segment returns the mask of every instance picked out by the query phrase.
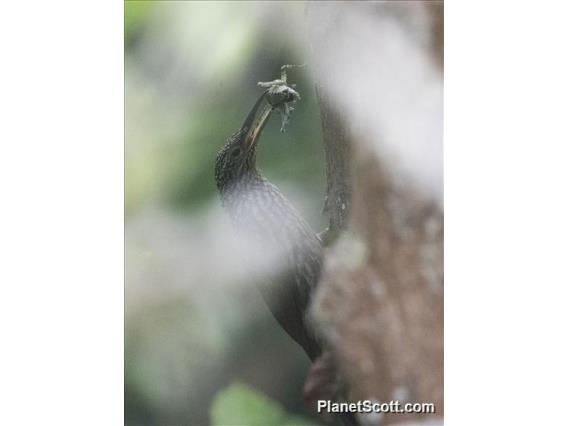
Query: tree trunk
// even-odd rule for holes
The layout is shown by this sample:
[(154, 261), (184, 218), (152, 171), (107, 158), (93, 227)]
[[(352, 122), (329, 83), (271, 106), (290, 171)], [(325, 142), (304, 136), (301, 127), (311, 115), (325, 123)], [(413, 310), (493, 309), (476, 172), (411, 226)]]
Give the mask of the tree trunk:
[[(349, 29), (349, 9), (370, 6), (316, 2), (308, 6), (307, 17), (311, 40), (323, 131), (323, 142), (326, 154), (327, 186), (326, 210), (329, 214), (331, 234), (341, 233), (326, 250), (323, 274), (311, 310), (313, 317), (332, 347), (340, 373), (349, 391), (350, 401), (365, 400), (435, 403), (436, 414), (395, 414), (359, 416), (363, 424), (389, 424), (440, 419), (443, 415), (443, 212), (440, 199), (411, 179), (399, 178), (395, 161), (387, 154), (376, 153), (376, 133), (366, 136), (364, 124), (354, 122), (353, 116), (339, 100), (337, 87), (351, 77), (339, 63), (350, 58), (333, 35)], [(418, 5), (422, 8), (398, 4), (373, 6), (372, 13), (387, 14), (405, 22), (413, 20), (419, 12), (428, 18), (431, 41), (426, 47), (441, 75), (443, 36), (443, 6), (439, 4)], [(366, 88), (356, 82), (349, 89), (364, 92)], [(389, 24), (387, 20), (379, 20), (377, 24)], [(351, 67), (365, 66), (354, 62)], [(377, 119), (381, 119), (379, 108)]]

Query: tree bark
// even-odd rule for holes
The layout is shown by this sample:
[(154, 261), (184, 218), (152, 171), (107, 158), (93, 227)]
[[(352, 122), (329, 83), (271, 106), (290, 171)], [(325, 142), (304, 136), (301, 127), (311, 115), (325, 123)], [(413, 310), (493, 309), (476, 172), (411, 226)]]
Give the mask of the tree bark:
[(329, 214), (329, 226), (325, 243), (332, 241), (340, 232), (346, 228), (351, 204), (351, 173), (350, 168), (351, 152), (346, 129), (341, 117), (336, 107), (330, 102), (329, 98), (321, 88), (316, 88), (320, 111), (322, 126), (323, 143), (325, 154), (327, 187), (324, 208), (324, 213)]
[[(443, 416), (443, 213), (440, 202), (414, 185), (399, 181), (389, 171), (393, 166), (388, 157), (377, 155), (362, 133), (353, 133), (349, 127), (349, 117), (337, 103), (325, 84), (318, 84), (317, 92), (320, 105), (327, 174), (326, 210), (330, 217), (329, 229), (340, 236), (326, 249), (323, 273), (311, 309), (312, 316), (330, 345), (351, 400), (367, 400), (435, 403), (436, 414), (395, 414), (359, 416), (363, 424), (391, 424), (438, 419)], [(343, 60), (341, 50), (328, 47), (329, 34), (342, 26), (342, 9), (350, 5), (332, 6), (317, 2), (308, 6), (307, 14), (316, 76), (321, 75), (323, 65)], [(439, 4), (424, 7), (432, 19), (432, 57), (442, 68), (443, 60), (443, 7)], [(346, 76), (334, 75), (336, 83)], [(405, 9), (401, 13), (414, 13), (414, 9)]]

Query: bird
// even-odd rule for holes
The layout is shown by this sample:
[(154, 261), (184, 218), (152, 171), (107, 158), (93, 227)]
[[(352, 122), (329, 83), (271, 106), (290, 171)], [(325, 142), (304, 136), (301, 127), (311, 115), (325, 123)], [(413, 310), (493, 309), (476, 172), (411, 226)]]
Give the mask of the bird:
[[(271, 104), (267, 99), (266, 90), (256, 102), (240, 129), (228, 138), (223, 148), (219, 151), (215, 163), (215, 178), (223, 207), (228, 213), (234, 226), (239, 233), (251, 236), (264, 249), (274, 252), (278, 262), (276, 275), (265, 285), (258, 285), (261, 295), (273, 316), (286, 333), (301, 346), (312, 361), (321, 355), (322, 348), (309, 324), (306, 315), (310, 300), (318, 280), (322, 263), (322, 247), (319, 237), (277, 187), (262, 176), (256, 165), (256, 150), (259, 137), (271, 114), (278, 104)], [(291, 99), (285, 95), (281, 103)]]
[[(282, 108), (287, 114), (291, 108), (287, 104), (299, 97), (294, 90), (283, 90), (265, 90), (256, 102), (240, 128), (226, 140), (215, 161), (215, 180), (223, 208), (227, 211), (237, 232), (250, 238), (259, 243), (260, 250), (272, 252), (278, 264), (269, 276), (263, 275), (258, 286), (262, 298), (279, 325), (295, 342), (301, 346), (316, 368), (314, 383), (316, 388), (328, 386), (334, 379), (329, 372), (329, 356), (308, 317), (307, 313), (320, 276), (323, 260), (323, 249), (321, 239), (281, 191), (261, 174), (256, 163), (256, 150), (260, 136), (273, 111)], [(359, 425), (352, 413), (341, 413), (340, 418), (345, 425)], [(255, 255), (248, 252), (244, 257)], [(322, 370), (327, 377), (321, 378)]]

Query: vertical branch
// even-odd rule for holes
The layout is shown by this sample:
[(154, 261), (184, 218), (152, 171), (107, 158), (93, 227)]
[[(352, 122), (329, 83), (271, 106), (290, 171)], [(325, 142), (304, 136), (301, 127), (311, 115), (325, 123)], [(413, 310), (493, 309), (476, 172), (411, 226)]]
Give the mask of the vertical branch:
[[(346, 229), (351, 205), (351, 152), (348, 127), (338, 108), (331, 99), (324, 85), (316, 83), (316, 94), (319, 102), (326, 167), (326, 175), (327, 183), (324, 212), (329, 215), (329, 226), (324, 243), (328, 243), (334, 240), (342, 230)], [(339, 7), (322, 2), (307, 3), (306, 12), (310, 34), (310, 42), (313, 54), (313, 65), (316, 75), (326, 72), (327, 58), (329, 52), (328, 37), (333, 30), (334, 23), (339, 17)], [(327, 76), (338, 84), (342, 77), (335, 69)]]
[(351, 200), (351, 175), (350, 168), (351, 158), (350, 145), (347, 139), (347, 132), (336, 107), (331, 104), (328, 97), (320, 87), (315, 87), (320, 107), (320, 113), (322, 126), (323, 144), (325, 153), (327, 185), (324, 212), (329, 215), (329, 236), (336, 236), (338, 232), (346, 228), (350, 210)]

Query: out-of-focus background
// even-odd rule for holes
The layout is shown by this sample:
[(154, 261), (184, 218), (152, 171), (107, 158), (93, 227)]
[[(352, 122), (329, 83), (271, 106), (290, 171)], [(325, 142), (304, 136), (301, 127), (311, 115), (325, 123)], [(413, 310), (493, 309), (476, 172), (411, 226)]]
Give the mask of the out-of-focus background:
[[(439, 2), (142, 2), (125, 2), (125, 48), (126, 322), (125, 327), (126, 423), (131, 425), (176, 424), (315, 424), (321, 421), (308, 412), (301, 395), (308, 368), (307, 358), (277, 325), (265, 307), (246, 270), (238, 243), (218, 200), (213, 178), (215, 156), (227, 137), (237, 130), (261, 92), (256, 82), (278, 79), (282, 64), (308, 64), (289, 72), (289, 82), (295, 83), (302, 96), (285, 134), (280, 132), (280, 120), (273, 116), (261, 138), (257, 160), (267, 178), (278, 185), (316, 231), (325, 229), (327, 220), (321, 213), (326, 189), (323, 150), (333, 141), (352, 151), (342, 156), (353, 173), (353, 212), (348, 228), (369, 255), (359, 257), (364, 274), (338, 280), (354, 267), (339, 250), (324, 257), (329, 272), (321, 279), (314, 299), (315, 321), (331, 341), (351, 390), (358, 398), (387, 401), (402, 393), (418, 400), (435, 401), (443, 415), (443, 264), (442, 157), (443, 65), (443, 4)], [(315, 88), (316, 80), (327, 119), (324, 138)], [(404, 422), (407, 418), (394, 416), (388, 419), (366, 418), (370, 424)], [(337, 208), (337, 199), (345, 195), (329, 194)], [(325, 306), (336, 306), (323, 315)], [(376, 291), (386, 285), (389, 292)]]
[[(242, 267), (227, 218), (221, 210), (213, 177), (214, 158), (226, 138), (237, 130), (261, 92), (256, 83), (279, 78), (281, 65), (307, 63), (305, 47), (296, 40), (304, 34), (304, 4), (298, 2), (274, 3), (252, 2), (126, 1), (125, 6), (125, 223), (126, 268), (125, 289), (125, 422), (130, 425), (179, 424), (201, 425), (216, 422), (238, 421), (237, 409), (254, 411), (261, 421), (285, 422), (288, 415), (310, 416), (300, 395), (308, 364), (306, 356), (284, 333), (269, 314)], [(258, 163), (266, 176), (280, 186), (317, 231), (325, 227), (321, 213), (325, 189), (319, 113), (309, 67), (290, 70), (289, 77), (302, 95), (285, 133), (281, 133), (278, 117), (272, 117), (259, 146)], [(223, 421), (224, 411), (233, 411)]]

